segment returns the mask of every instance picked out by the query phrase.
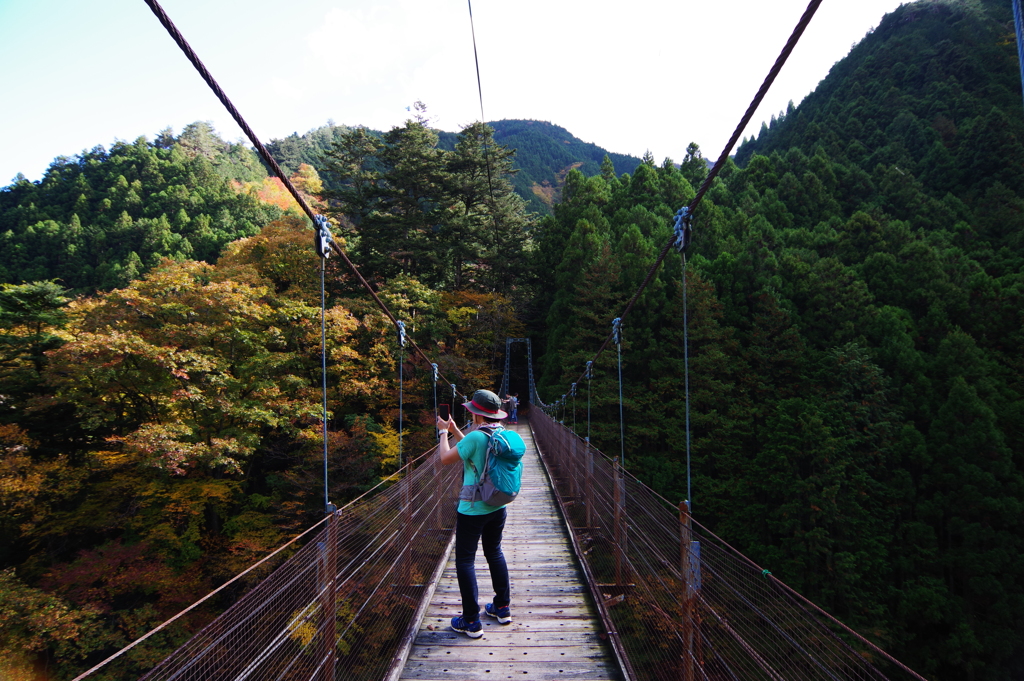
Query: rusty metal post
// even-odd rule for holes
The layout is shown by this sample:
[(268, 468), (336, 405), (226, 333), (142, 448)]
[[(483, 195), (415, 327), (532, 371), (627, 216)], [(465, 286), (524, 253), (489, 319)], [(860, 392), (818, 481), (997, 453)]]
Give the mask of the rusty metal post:
[(624, 586), (625, 534), (623, 524), (624, 496), (624, 490), (620, 480), (622, 474), (619, 457), (613, 459), (613, 482), (614, 488), (613, 495), (614, 505), (613, 532), (615, 563), (615, 582), (617, 586)]
[(578, 494), (578, 486), (576, 478), (577, 462), (577, 439), (574, 435), (570, 437), (570, 449), (569, 460), (567, 463), (566, 470), (569, 480), (569, 495), (572, 500), (576, 501)]
[(682, 616), (683, 638), (686, 649), (684, 656), (684, 681), (692, 681), (698, 679), (698, 670), (703, 667), (703, 648), (700, 637), (700, 612), (697, 606), (699, 591), (701, 587), (701, 562), (700, 542), (693, 539), (691, 510), (689, 501), (684, 501), (679, 503), (680, 529), (680, 557), (683, 580)]
[(690, 548), (692, 533), (692, 527), (688, 501), (683, 501), (679, 503), (680, 539), (680, 566), (682, 578), (682, 627), (684, 651), (683, 656), (683, 681), (695, 681), (694, 656), (693, 644), (694, 640), (692, 587), (691, 589)]
[(442, 468), (439, 454), (431, 457), (432, 461), (435, 487), (434, 496), (434, 527), (439, 531), (443, 529), (443, 515), (442, 508), (444, 488), (442, 477)]
[(324, 616), (324, 642), (326, 650), (325, 677), (326, 681), (334, 681), (336, 668), (337, 634), (337, 570), (338, 532), (341, 510), (334, 510), (331, 514), (327, 524), (326, 537), (326, 561), (325, 570), (326, 574), (325, 587), (320, 606)]
[(594, 459), (593, 451), (588, 437), (586, 451), (586, 459), (585, 463), (586, 467), (586, 483), (584, 491), (586, 507), (586, 526), (588, 533), (594, 526), (593, 511), (595, 498), (593, 473)]
[(414, 528), (410, 486), (414, 478), (412, 470), (408, 470), (401, 482), (403, 490), (402, 494), (403, 498), (404, 524), (403, 532), (405, 539), (402, 573), (403, 578), (401, 588), (404, 595), (408, 595), (407, 590), (413, 584), (412, 571), (413, 565), (412, 546), (414, 538), (412, 533)]

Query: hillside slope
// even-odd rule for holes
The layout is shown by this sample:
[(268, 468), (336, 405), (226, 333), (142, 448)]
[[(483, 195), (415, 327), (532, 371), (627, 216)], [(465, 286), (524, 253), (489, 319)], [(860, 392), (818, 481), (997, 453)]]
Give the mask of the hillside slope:
[[(932, 197), (941, 198), (949, 191), (973, 208), (995, 201), (1007, 190), (1019, 196), (1024, 184), (1024, 119), (1010, 3), (987, 0), (980, 2), (920, 2), (904, 5), (892, 13), (843, 60), (836, 64), (821, 85), (794, 110), (762, 127), (761, 134), (739, 146), (735, 162), (745, 166), (755, 154), (768, 155), (798, 148), (810, 157), (819, 145), (835, 160), (870, 173), (881, 163), (913, 176)], [(1018, 232), (1023, 223), (1017, 222), (1011, 232)]]

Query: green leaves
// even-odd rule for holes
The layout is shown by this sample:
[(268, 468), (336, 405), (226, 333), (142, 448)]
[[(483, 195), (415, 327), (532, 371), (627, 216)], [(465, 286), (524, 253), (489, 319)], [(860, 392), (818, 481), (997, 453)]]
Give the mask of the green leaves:
[(399, 274), (412, 276), (435, 288), (488, 290), (510, 294), (521, 270), (525, 269), (525, 254), (529, 249), (530, 220), (509, 181), (514, 152), (493, 142), (493, 129), (475, 122), (460, 132), (454, 151), (439, 150), (437, 134), (420, 121), (409, 121), (377, 138), (364, 129), (354, 129), (343, 135), (328, 154), (325, 176), (331, 189), (326, 195), (334, 201), (336, 219), (352, 226), (354, 258), (369, 278), (390, 279)]

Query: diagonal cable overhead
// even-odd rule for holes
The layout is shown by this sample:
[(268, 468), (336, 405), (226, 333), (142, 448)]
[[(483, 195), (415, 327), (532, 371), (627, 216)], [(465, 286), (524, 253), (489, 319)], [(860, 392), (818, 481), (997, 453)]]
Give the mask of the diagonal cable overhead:
[[(183, 52), (252, 143), (257, 151), (278, 177), (306, 215), (316, 226), (319, 222), (317, 215), (300, 194), (217, 82), (160, 5), (156, 0), (144, 0)], [(330, 240), (330, 248), (338, 255), (378, 306), (397, 328), (399, 321), (370, 285), (353, 262), (334, 240)], [(432, 364), (431, 358), (410, 338), (409, 343), (428, 366)], [(439, 377), (446, 382), (451, 383), (443, 376)]]
[[(768, 91), (799, 41), (821, 3), (823, 0), (811, 0), (762, 84), (758, 90), (715, 164), (689, 204), (680, 211), (683, 215), (692, 216), (728, 159), (731, 152)], [(690, 240), (688, 238), (681, 244), (678, 235), (674, 235), (664, 246), (655, 262), (651, 265), (645, 278), (617, 318), (624, 320), (649, 284), (674, 245), (684, 252)], [(591, 360), (593, 366), (615, 336), (614, 331), (608, 335)], [(585, 371), (574, 382), (579, 383), (587, 376)]]

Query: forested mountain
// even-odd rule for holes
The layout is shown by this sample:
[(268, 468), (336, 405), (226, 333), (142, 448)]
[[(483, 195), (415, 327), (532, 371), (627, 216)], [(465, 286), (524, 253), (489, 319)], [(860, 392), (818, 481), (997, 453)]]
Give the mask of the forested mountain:
[(165, 258), (213, 261), (228, 242), (258, 233), (259, 229), (280, 215), (281, 211), (250, 193), (237, 191), (237, 185), (264, 182), (268, 176), (257, 156), (247, 147), (222, 141), (205, 122), (188, 125), (176, 139), (169, 130), (161, 132), (153, 143), (141, 137), (132, 143), (117, 142), (108, 150), (100, 146), (76, 156), (56, 158), (38, 184), (21, 178), (0, 191), (0, 282), (16, 283), (59, 278), (66, 287), (83, 292), (126, 285)]
[[(767, 156), (797, 148), (809, 156), (820, 146), (831, 158), (870, 174), (880, 163), (912, 176), (928, 196), (940, 200), (949, 192), (973, 210), (1003, 214), (1005, 236), (1019, 235), (1024, 224), (1011, 218), (1022, 210), (1011, 201), (1024, 182), (1024, 120), (1021, 116), (1021, 81), (1009, 3), (993, 0), (974, 2), (938, 2), (910, 4), (887, 16), (828, 76), (800, 106), (762, 126), (761, 135), (742, 144), (736, 155), (737, 164), (744, 165), (756, 154)], [(898, 216), (908, 219), (930, 207), (907, 205)]]
[[(1024, 166), (1024, 117), (1015, 49), (1002, 3), (918, 2), (889, 14), (800, 107), (775, 120), (726, 167), (697, 212), (688, 265), (695, 516), (747, 554), (931, 679), (1024, 679), (1024, 509)], [(542, 395), (549, 399), (567, 393), (669, 236), (673, 213), (691, 197), (704, 174), (692, 148), (681, 169), (646, 161), (631, 176), (569, 174), (556, 215), (540, 228), (537, 267), (556, 279), (543, 307)], [(627, 467), (671, 500), (686, 497), (680, 260), (670, 259), (625, 322), (623, 349)], [(581, 386), (576, 405), (592, 400), (594, 441), (606, 451), (619, 451), (618, 384), (613, 351), (602, 358), (591, 387)], [(567, 424), (584, 419), (567, 405), (560, 414)]]
[[(641, 161), (637, 157), (609, 152), (595, 144), (583, 142), (561, 127), (548, 122), (531, 120), (503, 120), (487, 123), (494, 129), (494, 142), (515, 150), (512, 181), (515, 191), (526, 200), (528, 209), (539, 214), (548, 214), (560, 195), (561, 187), (569, 170), (575, 168), (588, 175), (598, 173), (605, 157), (609, 157), (617, 174), (632, 172)], [(446, 143), (446, 135), (442, 135), (442, 144)]]
[[(265, 178), (250, 151), (222, 143), (204, 123), (182, 132), (58, 160), (41, 183), (18, 182), (4, 195), (12, 266), (44, 280), (0, 284), (0, 660), (0, 678), (28, 678), (33, 667), (45, 668), (47, 678), (70, 679), (177, 612), (323, 515), (321, 488), (340, 505), (388, 478), (404, 462), (434, 445), (433, 374), (398, 347), (393, 326), (334, 257), (326, 262), (328, 442), (321, 435), (320, 263), (312, 248), (312, 230), (275, 179)], [(508, 335), (523, 335), (514, 306), (529, 296), (530, 282), (514, 273), (529, 269), (533, 224), (507, 178), (510, 150), (494, 144), (490, 128), (477, 124), (461, 132), (452, 151), (438, 148), (436, 134), (420, 122), (410, 121), (378, 137), (362, 129), (341, 130), (326, 156), (324, 176), (335, 189), (325, 191), (316, 170), (301, 163), (291, 179), (319, 210), (335, 217), (335, 236), (361, 259), (362, 271), (413, 338), (463, 392), (495, 383), (495, 353)], [(148, 645), (120, 658), (95, 678), (136, 678), (231, 602), (206, 603)], [(216, 225), (252, 220), (195, 261), (193, 222), (209, 226), (209, 206), (218, 206)], [(167, 242), (180, 245), (170, 253), (157, 241), (136, 271), (115, 267), (124, 253), (148, 244), (149, 225), (162, 225)], [(86, 278), (70, 258), (83, 250), (120, 278)], [(55, 222), (49, 250), (38, 245), (41, 214)], [(403, 411), (393, 379), (403, 362)], [(105, 216), (120, 210), (122, 230), (114, 231)], [(68, 238), (57, 218), (83, 226)]]
[[(610, 158), (617, 173), (631, 172), (640, 162), (639, 158), (610, 152), (592, 143), (583, 142), (561, 127), (548, 122), (531, 120), (501, 120), (487, 123), (492, 128), (494, 142), (516, 151), (512, 161), (512, 186), (525, 202), (528, 211), (548, 215), (559, 196), (560, 188), (568, 171), (574, 167), (586, 174), (597, 173), (605, 156)], [(348, 129), (330, 123), (326, 126), (312, 130), (302, 136), (294, 134), (286, 138), (272, 141), (268, 147), (286, 172), (292, 172), (302, 163), (307, 163), (320, 170), (332, 142), (336, 141)], [(438, 148), (454, 152), (458, 135), (452, 132), (436, 131)], [(328, 189), (335, 189), (327, 178)], [(378, 136), (382, 133), (369, 131)]]

